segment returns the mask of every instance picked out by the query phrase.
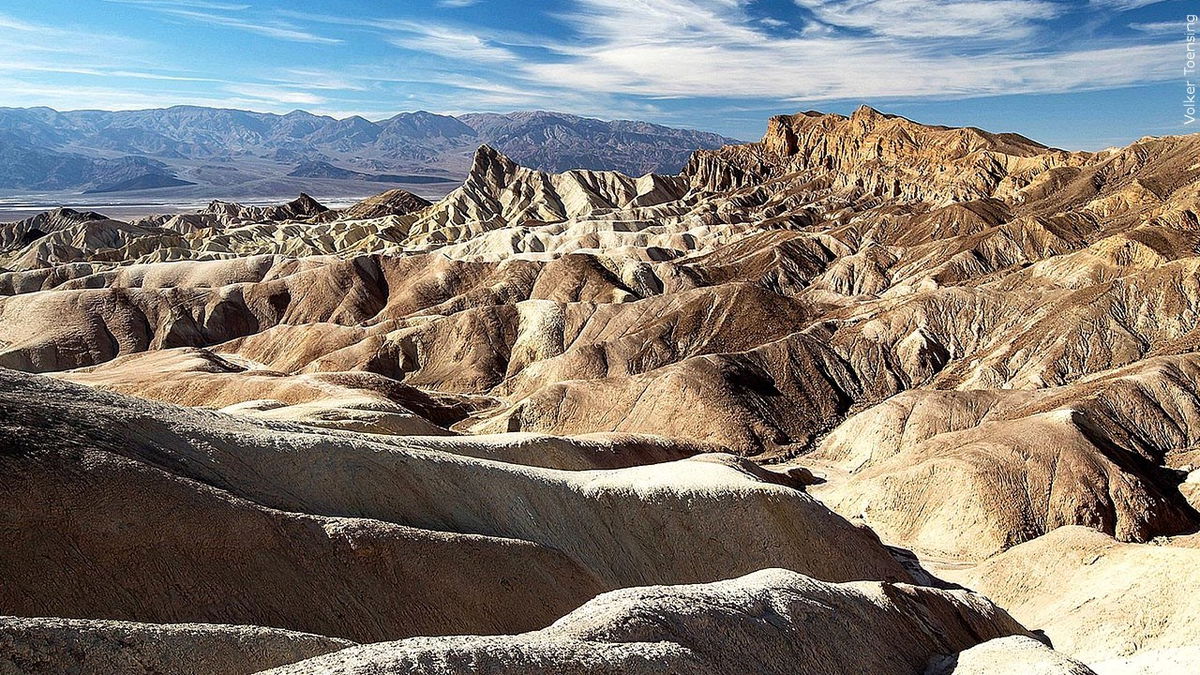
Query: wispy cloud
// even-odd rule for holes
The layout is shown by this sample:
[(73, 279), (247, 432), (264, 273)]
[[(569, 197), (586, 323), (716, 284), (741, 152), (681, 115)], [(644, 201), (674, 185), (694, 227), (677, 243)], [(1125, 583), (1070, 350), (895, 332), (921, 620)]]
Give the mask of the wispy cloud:
[(1089, 4), (1100, 9), (1107, 9), (1121, 11), (1127, 11), (1162, 3), (1171, 0), (1090, 0)]
[(406, 49), (425, 52), (441, 58), (480, 62), (512, 62), (518, 59), (514, 53), (508, 49), (471, 32), (439, 24), (413, 22), (393, 22), (390, 27), (395, 33), (387, 39), (391, 44)]
[(0, 73), (10, 74), (31, 73), (48, 73), (72, 75), (82, 75), (100, 78), (125, 78), (171, 82), (221, 83), (226, 81), (216, 78), (118, 69), (98, 65), (93, 67), (69, 65), (61, 65), (25, 60), (0, 59)]
[(317, 105), (325, 103), (327, 98), (304, 91), (282, 86), (253, 84), (233, 84), (224, 88), (229, 92), (242, 96), (261, 101), (267, 101), (299, 105)]
[(1184, 29), (1184, 23), (1182, 19), (1178, 21), (1151, 22), (1143, 23), (1130, 23), (1128, 28), (1148, 34), (1159, 35), (1177, 33), (1181, 35)]
[(216, 83), (227, 82), (227, 80), (216, 78), (202, 77), (174, 74), (170, 74), (123, 70), (113, 70), (102, 73), (103, 75), (113, 77), (124, 77), (136, 79), (154, 80), (176, 82), (203, 82)]
[(0, 91), (16, 100), (35, 101), (39, 104), (62, 110), (89, 109), (118, 110), (157, 108), (164, 107), (164, 101), (169, 101), (169, 105), (191, 105), (215, 107), (239, 107), (286, 112), (286, 106), (268, 103), (260, 99), (236, 96), (209, 95), (192, 93), (187, 94), (153, 89), (132, 89), (115, 85), (76, 85), (69, 88), (47, 84), (29, 82), (0, 76)]
[[(761, 31), (740, 0), (657, 0), (653, 3), (624, 0), (578, 0), (579, 10), (562, 16), (584, 38), (578, 46), (556, 46), (562, 58), (549, 62), (523, 62), (516, 70), (529, 82), (568, 83), (575, 89), (640, 96), (713, 97), (762, 97), (803, 101), (860, 98), (927, 96), (963, 96), (1066, 91), (1158, 81), (1171, 77), (1175, 49), (1172, 45), (1102, 44), (1053, 51), (1029, 46), (1022, 40), (1058, 11), (1047, 3), (967, 0), (926, 3), (913, 0), (797, 0), (835, 30), (812, 35), (780, 37)], [(953, 18), (974, 17), (974, 30), (990, 30), (1006, 39), (962, 49), (962, 28), (953, 27)], [(877, 21), (884, 12), (898, 12), (921, 30), (895, 26), (906, 21)]]
[(147, 43), (140, 39), (130, 36), (99, 33), (89, 28), (35, 23), (19, 19), (0, 12), (0, 44), (10, 45), (10, 50), (0, 50), (0, 55), (24, 54), (30, 52), (73, 54), (99, 54), (103, 57), (144, 47)]
[(262, 22), (212, 13), (181, 9), (161, 8), (157, 11), (168, 15), (208, 24), (230, 28), (281, 40), (316, 44), (335, 45), (344, 42), (339, 39), (322, 36), (301, 28), (282, 22)]
[(332, 45), (341, 44), (342, 40), (317, 34), (300, 26), (273, 18), (252, 17), (244, 14), (254, 6), (247, 4), (237, 4), (199, 0), (104, 0), (109, 3), (139, 6), (163, 15), (208, 25), (229, 28), (280, 40), (314, 44)]
[(113, 4), (138, 5), (147, 6), (153, 8), (161, 8), (169, 6), (201, 9), (215, 11), (239, 11), (248, 9), (253, 5), (247, 4), (237, 4), (204, 0), (103, 0)]
[(860, 29), (878, 35), (906, 38), (969, 38), (986, 41), (1010, 40), (1027, 36), (1035, 31), (1041, 23), (1061, 14), (1065, 9), (1064, 5), (1041, 0), (796, 0), (797, 4), (811, 11), (820, 22), (838, 27)]
[[(446, 88), (469, 92), (472, 106), (587, 106), (608, 108), (647, 105), (661, 99), (758, 99), (801, 102), (865, 98), (958, 97), (1078, 91), (1166, 80), (1173, 76), (1177, 50), (1170, 45), (1111, 39), (1069, 44), (1050, 28), (1070, 8), (1049, 0), (792, 0), (807, 20), (790, 23), (752, 11), (751, 0), (575, 0), (552, 15), (572, 28), (570, 36), (524, 35), (491, 27), (389, 18), (285, 12), (280, 15), (307, 25), (332, 24), (365, 31), (403, 50), (426, 55), (406, 65), (393, 81), (422, 82), (444, 90), (423, 92), (425, 105), (462, 98), (444, 93)], [(1092, 0), (1132, 8), (1146, 0)], [(446, 62), (444, 72), (429, 66)]]
[(0, 14), (0, 29), (27, 33), (36, 32), (40, 32), (43, 27), (23, 21), (7, 15)]
[(363, 91), (367, 89), (363, 82), (347, 75), (344, 71), (328, 71), (313, 69), (302, 69), (290, 68), (282, 71), (278, 74), (269, 78), (273, 83), (303, 89), (310, 89), (332, 91)]
[(517, 57), (510, 47), (540, 45), (546, 43), (546, 39), (497, 29), (477, 30), (445, 22), (388, 18), (366, 18), (350, 16), (320, 14), (283, 10), (278, 14), (293, 20), (352, 27), (375, 34), (394, 46), (404, 49), (424, 53), (440, 59), (468, 62), (496, 63), (517, 61)]

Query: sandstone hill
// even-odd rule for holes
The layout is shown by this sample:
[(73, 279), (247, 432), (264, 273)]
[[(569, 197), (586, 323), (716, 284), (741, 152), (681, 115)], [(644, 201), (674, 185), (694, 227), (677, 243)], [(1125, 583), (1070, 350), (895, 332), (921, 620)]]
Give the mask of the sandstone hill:
[[(762, 141), (696, 152), (679, 175), (534, 170), (484, 145), (463, 184), (434, 204), (397, 189), (340, 210), (305, 197), (272, 208), (217, 202), (196, 213), (124, 221), (64, 209), (0, 227), (0, 363), (2, 534), (13, 544), (1, 558), (0, 613), (40, 619), (248, 625), (371, 643), (291, 666), (296, 672), (463, 672), (472, 668), (738, 672), (797, 660), (831, 672), (1190, 672), (1198, 614), (1171, 585), (1185, 582), (1200, 510), (1200, 136), (1152, 138), (1094, 154), (1053, 149), (1017, 135), (925, 125), (863, 107), (848, 117), (811, 112), (772, 118)], [(110, 625), (14, 624), (13, 636), (56, 633), (54, 640), (105, 643)], [(862, 629), (814, 644), (812, 635), (849, 617)], [(662, 623), (641, 629), (639, 610), (661, 600)], [(1020, 626), (980, 597), (944, 589), (956, 582), (1009, 610)], [(108, 585), (69, 584), (86, 570)], [(1026, 637), (1036, 630), (1048, 635), (1054, 649)]]
[[(730, 578), (777, 563), (831, 581), (910, 578), (869, 530), (854, 527), (775, 474), (727, 455), (713, 454), (661, 464), (591, 471), (538, 468), (549, 443), (490, 443), (506, 462), (486, 456), (488, 448), (400, 436), (367, 434), (156, 404), (5, 370), (0, 375), (4, 515), (0, 531), (24, 555), (3, 557), (0, 605), (12, 614), (168, 622), (244, 623), (285, 628), (364, 641), (455, 632), (509, 632), (541, 627), (603, 590), (646, 584), (689, 583)], [(556, 448), (560, 454), (605, 452), (599, 444), (579, 443)], [(617, 453), (636, 453), (638, 439), (614, 440)], [(83, 587), (70, 581), (85, 570), (92, 582)], [(38, 561), (58, 560), (51, 570)]]
[(796, 671), (873, 674), (922, 671), (933, 654), (955, 653), (995, 638), (1026, 633), (1017, 623), (982, 597), (970, 593), (873, 582), (830, 585), (790, 571), (774, 569), (707, 585), (627, 589), (601, 595), (544, 630), (515, 636), (422, 638), (350, 648), (273, 670), (272, 674), (403, 672), (466, 673), (521, 673), (537, 671), (563, 673), (791, 673)]
[(1191, 536), (1145, 544), (1125, 544), (1087, 528), (1066, 527), (1033, 541), (1017, 546), (972, 569), (946, 573), (951, 577), (978, 590), (1011, 610), (1020, 621), (1041, 627), (1057, 647), (1092, 665), (1099, 672), (1129, 672), (1136, 673), (1185, 672), (1196, 665), (1200, 652), (1194, 636), (1200, 628), (1200, 620), (1185, 590), (1194, 582), (1200, 550)]

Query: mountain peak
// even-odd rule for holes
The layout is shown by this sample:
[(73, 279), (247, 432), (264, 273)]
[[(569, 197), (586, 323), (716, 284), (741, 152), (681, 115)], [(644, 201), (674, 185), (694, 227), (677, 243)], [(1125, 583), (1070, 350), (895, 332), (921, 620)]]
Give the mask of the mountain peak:
[(510, 164), (515, 164), (512, 160), (503, 153), (490, 145), (486, 144), (482, 144), (477, 149), (473, 157), (473, 165), (501, 163)]
[[(781, 115), (770, 118), (763, 142), (767, 149), (784, 156), (789, 156), (805, 150), (827, 152), (831, 146), (888, 144), (897, 157), (912, 153), (933, 153), (945, 158), (964, 156), (976, 151), (987, 150), (1019, 156), (1028, 156), (1048, 151), (1047, 147), (1015, 134), (995, 134), (971, 127), (950, 127), (918, 123), (901, 116), (887, 113), (862, 105), (848, 117), (811, 111), (792, 115)], [(876, 139), (868, 143), (868, 136)]]
[(315, 199), (306, 193), (300, 192), (299, 197), (286, 205), (293, 208), (298, 212), (303, 213), (318, 213), (327, 210), (325, 206), (321, 204)]
[(896, 115), (886, 114), (865, 104), (858, 107), (850, 116), (851, 119), (889, 119), (897, 117)]
[(490, 145), (485, 144), (478, 147), (473, 157), (472, 165), (465, 182), (469, 184), (485, 184), (502, 183), (506, 181), (506, 177), (514, 173), (518, 167), (517, 163)]
[(336, 218), (353, 220), (405, 215), (430, 206), (430, 202), (412, 193), (402, 189), (393, 189), (365, 199), (347, 208), (337, 212), (329, 212)]

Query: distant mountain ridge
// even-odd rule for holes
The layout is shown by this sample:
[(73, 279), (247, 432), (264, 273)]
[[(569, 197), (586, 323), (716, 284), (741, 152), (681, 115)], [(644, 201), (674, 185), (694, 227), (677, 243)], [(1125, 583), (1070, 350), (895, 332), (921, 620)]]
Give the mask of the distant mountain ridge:
[(422, 111), (403, 113), (376, 122), (357, 116), (340, 119), (301, 111), (279, 114), (178, 105), (172, 108), (113, 112), (90, 110), (60, 112), (49, 108), (0, 108), (0, 189), (97, 190), (125, 184), (135, 186), (206, 184), (206, 176), (219, 168), (225, 180), (244, 181), (290, 175), (300, 166), (329, 165), (325, 178), (363, 181), (364, 175), (418, 174), (458, 179), (469, 166), (474, 149), (490, 144), (525, 165), (552, 172), (576, 168), (615, 170), (630, 174), (679, 172), (694, 150), (716, 148), (736, 141), (712, 133), (673, 128), (637, 121), (606, 121), (553, 112), (479, 113), (455, 117)]
[(300, 164), (287, 175), (291, 177), (328, 178), (334, 179), (396, 183), (423, 184), (438, 183), (455, 183), (453, 179), (437, 176), (381, 174), (372, 174), (346, 169), (321, 161), (308, 161)]

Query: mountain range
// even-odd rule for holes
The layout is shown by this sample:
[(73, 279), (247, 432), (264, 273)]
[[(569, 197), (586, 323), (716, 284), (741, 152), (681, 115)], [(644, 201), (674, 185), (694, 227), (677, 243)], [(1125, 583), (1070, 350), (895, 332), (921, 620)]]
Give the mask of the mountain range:
[[(719, 147), (733, 141), (715, 134), (633, 121), (605, 121), (545, 111), (450, 116), (418, 111), (373, 122), (358, 116), (339, 119), (298, 110), (284, 115), (188, 106), (160, 109), (112, 112), (88, 110), (61, 112), (46, 108), (0, 108), (0, 190), (77, 191), (108, 192), (194, 185), (214, 193), (283, 177), (430, 185), (457, 182), (468, 167), (472, 151), (481, 144), (489, 144), (530, 166), (553, 172), (576, 168), (614, 170), (636, 175), (651, 172), (677, 173), (694, 150)], [(305, 188), (302, 182), (292, 181), (287, 186)]]

